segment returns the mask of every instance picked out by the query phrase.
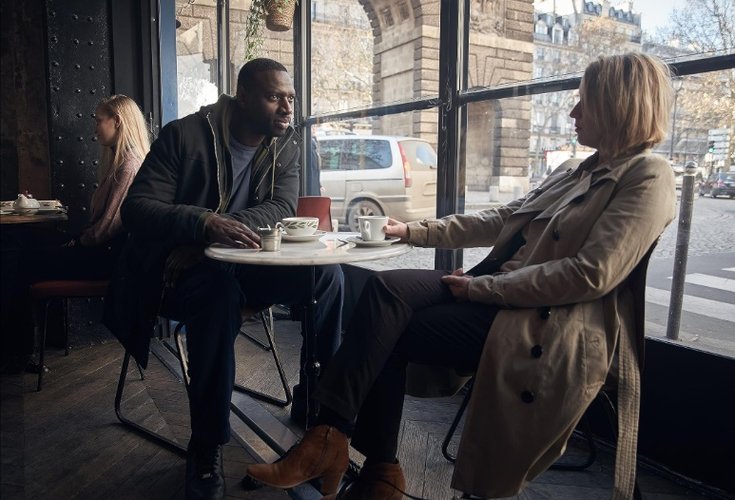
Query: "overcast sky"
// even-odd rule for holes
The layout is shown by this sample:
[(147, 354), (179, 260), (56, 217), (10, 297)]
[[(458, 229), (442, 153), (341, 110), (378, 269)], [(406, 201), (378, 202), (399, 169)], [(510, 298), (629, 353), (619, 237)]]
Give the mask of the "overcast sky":
[(680, 9), (684, 8), (686, 4), (686, 0), (633, 0), (633, 11), (642, 13), (641, 21), (643, 30), (651, 34), (655, 34), (656, 28), (667, 23), (669, 16), (674, 9)]
[[(633, 11), (642, 14), (642, 29), (651, 34), (655, 34), (657, 28), (666, 24), (672, 11), (676, 8), (681, 10), (686, 4), (686, 0), (633, 0)], [(560, 14), (569, 14), (573, 12), (572, 0), (534, 0), (535, 7), (545, 12), (549, 12), (556, 8), (556, 12)], [(611, 5), (628, 9), (629, 0), (610, 0)], [(579, 9), (581, 1), (576, 0)], [(597, 3), (601, 3), (601, 0), (593, 0)]]

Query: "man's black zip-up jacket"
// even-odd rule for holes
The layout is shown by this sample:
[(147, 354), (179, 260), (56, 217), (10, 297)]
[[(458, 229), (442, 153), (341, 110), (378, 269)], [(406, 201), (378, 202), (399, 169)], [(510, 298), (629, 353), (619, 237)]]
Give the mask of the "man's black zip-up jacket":
[(233, 190), (231, 160), (228, 144), (230, 120), (236, 117), (236, 102), (231, 96), (221, 96), (217, 103), (203, 108), (198, 112), (167, 124), (153, 144), (136, 177), (121, 208), (123, 226), (129, 235), (108, 292), (104, 322), (143, 367), (147, 362), (149, 340), (162, 293), (164, 263), (172, 249), (185, 245), (205, 245), (205, 220), (215, 212), (237, 219), (252, 229), (274, 224), (284, 218), (295, 215), (299, 186), (299, 166), (300, 136), (291, 126), (284, 136), (265, 139), (253, 158), (248, 207), (238, 212), (225, 213)]

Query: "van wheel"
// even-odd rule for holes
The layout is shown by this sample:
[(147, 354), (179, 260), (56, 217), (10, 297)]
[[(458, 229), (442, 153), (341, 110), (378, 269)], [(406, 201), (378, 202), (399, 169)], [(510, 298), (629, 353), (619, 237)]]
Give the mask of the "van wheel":
[(368, 200), (359, 200), (350, 208), (348, 216), (348, 224), (351, 232), (359, 232), (359, 227), (357, 218), (360, 216), (380, 216), (384, 215), (382, 210), (375, 202)]

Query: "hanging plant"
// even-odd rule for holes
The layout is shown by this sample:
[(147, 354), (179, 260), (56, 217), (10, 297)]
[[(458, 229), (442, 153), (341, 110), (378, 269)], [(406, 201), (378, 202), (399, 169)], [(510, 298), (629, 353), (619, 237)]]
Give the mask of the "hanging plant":
[(268, 29), (272, 31), (286, 31), (291, 28), (296, 7), (299, 0), (253, 0), (245, 24), (245, 61), (251, 60), (257, 56), (263, 44), (263, 24)]

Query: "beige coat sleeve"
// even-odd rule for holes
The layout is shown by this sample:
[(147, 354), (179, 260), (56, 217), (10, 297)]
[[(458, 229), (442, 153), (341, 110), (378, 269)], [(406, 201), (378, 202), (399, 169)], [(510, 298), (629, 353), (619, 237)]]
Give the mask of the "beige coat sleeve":
[(503, 227), (504, 223), (510, 215), (522, 205), (525, 198), (512, 201), (506, 205), (470, 214), (462, 214), (446, 216), (440, 219), (428, 219), (408, 223), (409, 242), (415, 246), (437, 248), (464, 248), (492, 246)]
[(512, 307), (536, 307), (561, 305), (595, 300), (609, 293), (630, 273), (673, 218), (675, 210), (675, 194), (673, 174), (666, 164), (656, 161), (644, 161), (630, 169), (620, 180), (609, 202), (598, 218), (589, 225), (581, 222), (575, 230), (590, 227), (588, 235), (581, 247), (574, 255), (525, 266), (511, 272), (473, 278), (469, 286), (469, 300)]
[(91, 213), (93, 218), (90, 225), (80, 234), (80, 241), (82, 245), (87, 246), (101, 245), (109, 241), (122, 231), (122, 224), (120, 214), (120, 208), (130, 186), (141, 164), (140, 160), (132, 158), (125, 160), (114, 175), (107, 177), (93, 197)]

